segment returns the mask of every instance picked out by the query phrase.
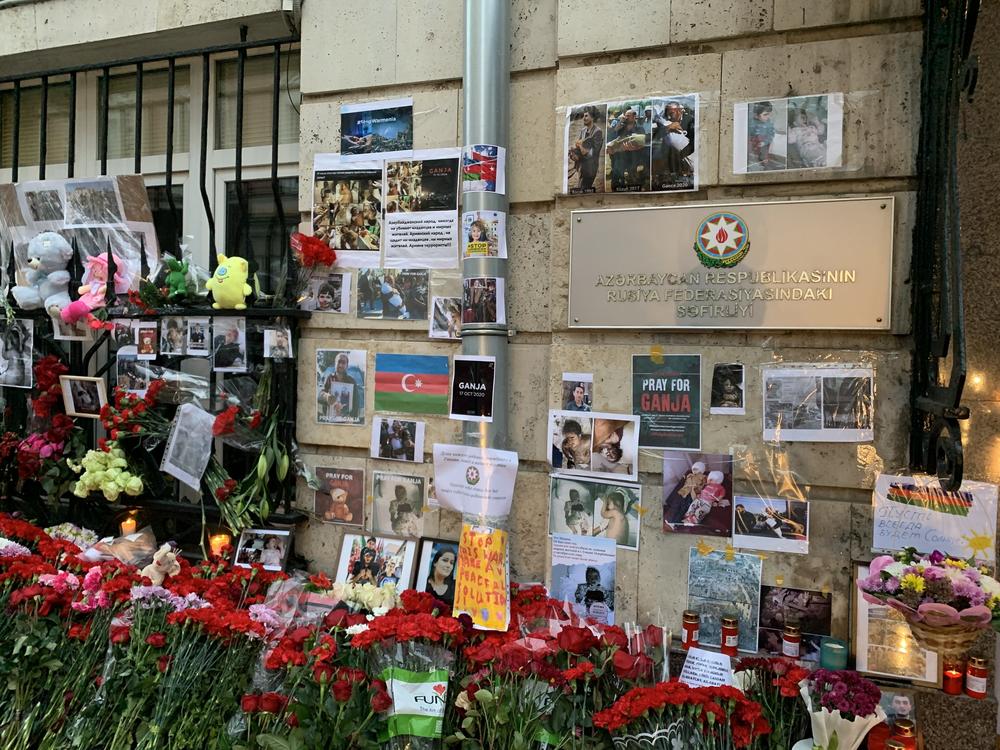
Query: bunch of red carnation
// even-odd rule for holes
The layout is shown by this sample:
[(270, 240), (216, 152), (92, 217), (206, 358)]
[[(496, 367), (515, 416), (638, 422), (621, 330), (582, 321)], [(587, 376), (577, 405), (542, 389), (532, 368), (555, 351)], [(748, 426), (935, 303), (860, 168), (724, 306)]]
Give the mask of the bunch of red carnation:
[(336, 260), (336, 252), (324, 241), (314, 236), (309, 236), (296, 232), (291, 235), (290, 244), (295, 254), (296, 259), (300, 266), (311, 269), (317, 266), (332, 266)]
[(50, 416), (54, 410), (62, 404), (62, 391), (59, 378), (69, 372), (68, 368), (56, 355), (47, 355), (38, 361), (34, 366), (34, 375), (37, 394), (32, 401), (32, 406), (35, 414), (39, 417), (44, 419)]
[(438, 617), (425, 613), (409, 614), (405, 610), (395, 609), (384, 615), (371, 621), (367, 630), (353, 636), (351, 643), (352, 647), (365, 650), (378, 643), (393, 641), (397, 643), (404, 643), (417, 641), (436, 644), (460, 646), (466, 639), (465, 627), (458, 619), (451, 617)]
[(112, 440), (131, 434), (153, 435), (164, 437), (168, 434), (171, 424), (153, 408), (159, 391), (166, 385), (164, 380), (151, 381), (144, 397), (140, 397), (121, 386), (116, 387), (113, 400), (102, 407), (100, 413), (101, 422)]

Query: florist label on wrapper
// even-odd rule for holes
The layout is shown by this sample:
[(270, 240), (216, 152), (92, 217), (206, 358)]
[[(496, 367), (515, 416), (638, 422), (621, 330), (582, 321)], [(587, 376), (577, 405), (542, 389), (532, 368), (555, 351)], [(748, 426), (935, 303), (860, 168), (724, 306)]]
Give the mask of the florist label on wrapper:
[(463, 524), (460, 542), (454, 610), (454, 616), (467, 612), (472, 618), (474, 625), (481, 629), (506, 630), (510, 620), (508, 540), (507, 532), (499, 529)]
[(925, 554), (937, 551), (963, 559), (974, 557), (977, 561), (995, 566), (996, 526), (998, 495), (998, 485), (964, 480), (958, 492), (949, 492), (942, 489), (937, 477), (878, 475), (874, 491), (873, 550), (890, 552), (912, 547)]

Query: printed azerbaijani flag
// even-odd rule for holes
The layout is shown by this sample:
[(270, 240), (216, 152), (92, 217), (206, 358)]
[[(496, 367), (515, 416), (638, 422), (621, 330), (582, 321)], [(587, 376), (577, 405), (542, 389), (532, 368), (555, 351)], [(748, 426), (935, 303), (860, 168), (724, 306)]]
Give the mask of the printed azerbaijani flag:
[(948, 492), (938, 488), (928, 487), (921, 487), (911, 484), (891, 483), (887, 492), (887, 499), (898, 503), (920, 507), (939, 512), (966, 517), (973, 504), (973, 495), (968, 492)]
[(449, 358), (445, 355), (417, 355), (376, 353), (375, 374), (374, 407), (376, 411), (447, 415), (449, 392)]

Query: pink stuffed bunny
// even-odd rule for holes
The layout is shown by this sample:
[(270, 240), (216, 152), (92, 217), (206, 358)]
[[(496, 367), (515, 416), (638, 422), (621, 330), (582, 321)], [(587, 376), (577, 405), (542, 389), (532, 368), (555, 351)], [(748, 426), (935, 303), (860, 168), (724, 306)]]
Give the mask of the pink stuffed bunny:
[[(108, 276), (108, 261), (106, 253), (87, 258), (84, 279), (88, 282), (78, 288), (79, 298), (61, 310), (60, 315), (63, 321), (69, 324), (74, 324), (95, 310), (105, 306), (105, 299)], [(131, 280), (121, 259), (114, 255), (116, 267), (115, 280), (115, 294), (126, 294), (131, 286)]]

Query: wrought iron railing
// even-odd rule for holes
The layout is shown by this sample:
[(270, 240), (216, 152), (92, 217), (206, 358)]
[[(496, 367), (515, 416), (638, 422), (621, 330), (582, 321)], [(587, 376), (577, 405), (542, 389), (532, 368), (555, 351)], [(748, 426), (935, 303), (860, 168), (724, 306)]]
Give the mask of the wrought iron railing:
[(912, 413), (910, 461), (913, 467), (938, 475), (945, 489), (957, 489), (962, 482), (964, 466), (960, 421), (969, 418), (969, 409), (961, 404), (967, 369), (963, 304), (957, 146), (960, 103), (963, 90), (972, 98), (978, 68), (970, 52), (981, 0), (925, 0), (925, 15), (921, 106), (922, 116), (918, 155), (918, 204), (912, 256), (914, 348), (911, 399)]

